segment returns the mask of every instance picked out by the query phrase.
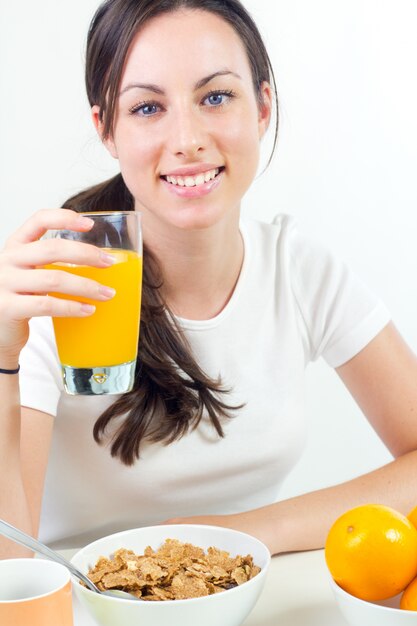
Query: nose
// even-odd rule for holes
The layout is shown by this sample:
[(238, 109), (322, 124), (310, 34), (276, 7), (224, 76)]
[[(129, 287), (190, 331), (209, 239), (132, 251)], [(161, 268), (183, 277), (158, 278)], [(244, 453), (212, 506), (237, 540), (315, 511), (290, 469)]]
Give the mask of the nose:
[(198, 112), (187, 107), (181, 110), (177, 110), (176, 114), (171, 119), (170, 149), (176, 156), (189, 158), (204, 151), (207, 145), (208, 138), (202, 121)]

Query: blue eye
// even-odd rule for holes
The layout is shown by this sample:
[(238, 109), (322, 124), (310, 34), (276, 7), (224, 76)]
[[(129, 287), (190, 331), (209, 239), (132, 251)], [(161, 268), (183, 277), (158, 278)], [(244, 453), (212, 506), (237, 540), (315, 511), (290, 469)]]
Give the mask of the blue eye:
[(213, 107), (218, 107), (223, 105), (235, 95), (232, 91), (213, 91), (208, 94), (205, 98), (203, 102), (208, 104), (208, 106)]
[(151, 102), (143, 102), (133, 107), (130, 111), (133, 114), (137, 114), (144, 117), (150, 117), (158, 113), (162, 109), (157, 103)]
[(146, 116), (155, 114), (157, 111), (157, 106), (154, 104), (151, 104), (147, 105), (142, 106), (140, 109), (141, 113)]
[(219, 93), (218, 94), (214, 94), (210, 95), (207, 99), (210, 105), (218, 105), (223, 103), (223, 101), (224, 95)]

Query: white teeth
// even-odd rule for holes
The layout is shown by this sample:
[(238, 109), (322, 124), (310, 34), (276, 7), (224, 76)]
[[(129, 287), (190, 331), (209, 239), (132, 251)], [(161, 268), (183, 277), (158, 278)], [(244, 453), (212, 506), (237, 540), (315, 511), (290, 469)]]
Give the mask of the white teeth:
[(166, 176), (166, 180), (171, 184), (181, 186), (191, 187), (201, 185), (215, 178), (219, 173), (220, 169), (217, 168), (198, 175), (194, 177), (192, 176), (181, 177), (179, 176)]

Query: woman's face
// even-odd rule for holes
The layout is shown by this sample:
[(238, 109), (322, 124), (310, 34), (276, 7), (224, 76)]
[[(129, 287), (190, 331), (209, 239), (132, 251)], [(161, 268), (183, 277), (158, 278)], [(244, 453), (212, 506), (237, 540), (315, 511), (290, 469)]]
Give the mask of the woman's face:
[[(181, 10), (157, 17), (146, 24), (135, 37), (127, 58), (122, 78), (113, 136), (105, 142), (112, 155), (118, 159), (124, 179), (135, 200), (136, 209), (142, 211), (147, 224), (156, 227), (167, 226), (193, 230), (209, 227), (233, 212), (238, 213), (241, 199), (255, 176), (258, 164), (260, 139), (267, 127), (270, 115), (271, 97), (269, 84), (263, 86), (264, 106), (260, 107), (255, 93), (247, 54), (240, 39), (231, 26), (214, 14), (198, 10)], [(93, 107), (93, 117), (99, 130), (98, 107)]]

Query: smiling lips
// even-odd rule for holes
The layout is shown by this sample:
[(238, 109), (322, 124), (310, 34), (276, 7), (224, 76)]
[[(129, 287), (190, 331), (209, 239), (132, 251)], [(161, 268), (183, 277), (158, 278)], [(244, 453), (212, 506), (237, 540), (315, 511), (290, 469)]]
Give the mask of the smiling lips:
[(208, 182), (213, 179), (219, 174), (220, 168), (216, 168), (211, 170), (204, 173), (201, 173), (195, 176), (169, 176), (163, 177), (170, 183), (174, 185), (178, 185), (182, 187), (192, 187), (204, 184), (206, 182)]
[(161, 175), (161, 179), (167, 184), (170, 191), (182, 197), (196, 197), (200, 195), (205, 195), (219, 185), (219, 175), (224, 169), (224, 167), (220, 167), (197, 173), (193, 175), (189, 174), (175, 175)]

